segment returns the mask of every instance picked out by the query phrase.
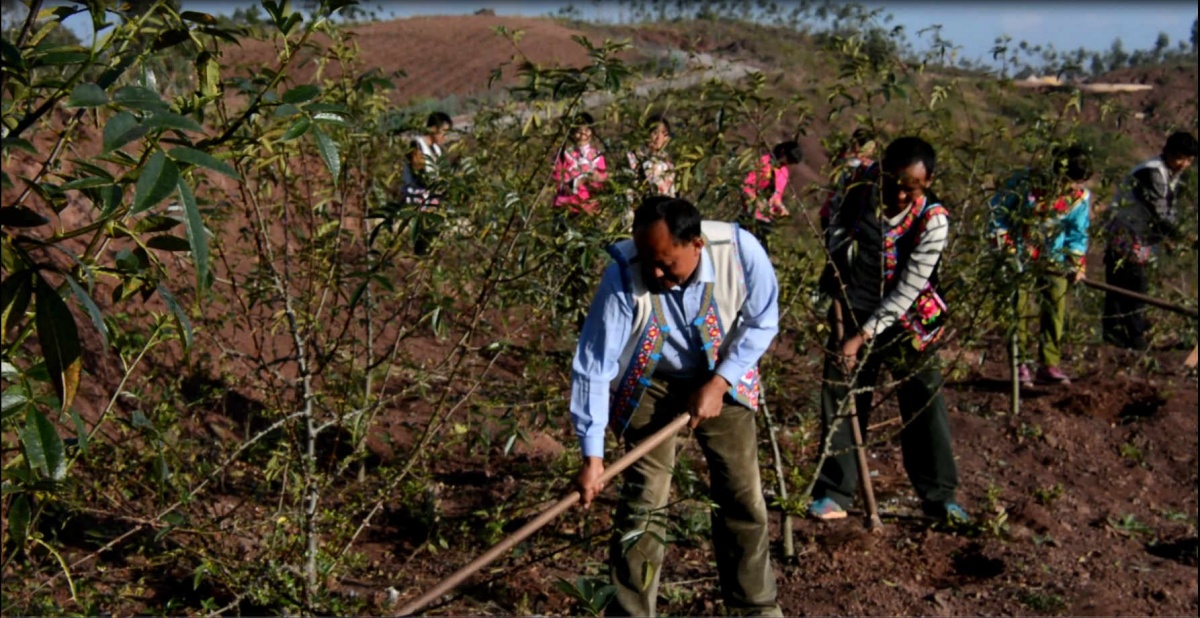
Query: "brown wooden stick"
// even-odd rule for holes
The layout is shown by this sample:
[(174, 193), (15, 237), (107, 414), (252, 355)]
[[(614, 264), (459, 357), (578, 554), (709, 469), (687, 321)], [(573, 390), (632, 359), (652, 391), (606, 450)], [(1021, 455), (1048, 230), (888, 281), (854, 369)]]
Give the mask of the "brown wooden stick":
[(1099, 281), (1096, 281), (1086, 278), (1079, 280), (1084, 284), (1095, 289), (1123, 295), (1163, 309), (1189, 316), (1195, 318), (1200, 316), (1196, 309), (1192, 309), (1164, 301), (1145, 295), (1122, 288), (1110, 285)]
[[(864, 442), (863, 434), (860, 425), (857, 410), (851, 401), (852, 413), (849, 418), (855, 448), (859, 474), (859, 479), (868, 513), (867, 528), (873, 532), (882, 532), (882, 522), (877, 509)], [(834, 299), (835, 319), (835, 330), (839, 343), (844, 337), (844, 331), (842, 309), (841, 303)]]
[[(576, 489), (543, 512), (537, 517), (419, 597), (400, 608), (397, 615), (404, 616), (413, 614), (444, 594), (457, 587), (469, 577), (497, 559), (503, 554), (544, 526), (579, 501), (582, 496)], [(598, 481), (600, 484), (606, 483), (646, 454), (674, 435), (688, 423), (691, 415), (685, 414), (680, 416), (605, 469)]]

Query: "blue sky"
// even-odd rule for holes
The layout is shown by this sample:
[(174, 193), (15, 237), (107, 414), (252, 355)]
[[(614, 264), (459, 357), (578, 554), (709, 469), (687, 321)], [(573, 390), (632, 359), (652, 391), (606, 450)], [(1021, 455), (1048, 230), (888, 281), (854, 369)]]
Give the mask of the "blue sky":
[[(1190, 38), (1192, 24), (1197, 15), (1197, 3), (1175, 0), (1113, 2), (1109, 0), (1086, 2), (1077, 1), (939, 2), (927, 0), (908, 0), (904, 2), (864, 2), (868, 5), (882, 7), (896, 17), (893, 23), (904, 24), (912, 38), (919, 29), (941, 23), (943, 37), (962, 47), (959, 53), (968, 58), (989, 60), (994, 39), (1006, 33), (1016, 41), (1025, 40), (1032, 44), (1054, 43), (1055, 48), (1069, 50), (1082, 46), (1089, 49), (1104, 50), (1119, 36), (1127, 50), (1151, 47), (1160, 32), (1167, 32), (1173, 46)], [(569, 3), (551, 0), (444, 0), (440, 2), (424, 0), (362, 2), (364, 7), (377, 8), (380, 18), (443, 14), (469, 14), (483, 7), (493, 8), (498, 14), (539, 16), (552, 13)], [(620, 8), (616, 1), (577, 0), (574, 4), (587, 18), (602, 21), (618, 21)], [(181, 0), (185, 9), (213, 13), (230, 13), (238, 7), (258, 3), (248, 0)], [(72, 27), (83, 28), (87, 20), (80, 19)], [(79, 32), (87, 41), (91, 32)], [(785, 7), (789, 0), (777, 0)]]

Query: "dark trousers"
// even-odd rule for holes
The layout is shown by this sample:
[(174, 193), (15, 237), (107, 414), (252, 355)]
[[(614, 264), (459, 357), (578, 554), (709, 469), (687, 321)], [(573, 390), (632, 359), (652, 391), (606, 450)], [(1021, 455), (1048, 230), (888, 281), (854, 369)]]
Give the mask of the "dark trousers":
[[(776, 601), (777, 589), (769, 554), (768, 516), (759, 473), (755, 412), (727, 400), (719, 416), (701, 422), (694, 432), (709, 465), (711, 496), (715, 506), (711, 514), (713, 543), (722, 595), (727, 611), (743, 615), (782, 616)], [(610, 578), (617, 591), (606, 611), (607, 616), (655, 616), (657, 592), (666, 546), (666, 511), (676, 454), (676, 438), (670, 438), (621, 473), (623, 480), (610, 548)], [(703, 383), (699, 381), (665, 381), (655, 378), (632, 415), (623, 437), (627, 449), (633, 449), (685, 411), (690, 395)]]
[[(878, 336), (869, 354), (860, 352), (861, 369), (853, 386), (855, 390), (876, 385), (881, 371), (886, 365), (895, 380), (902, 382), (897, 390), (902, 421), (901, 442), (904, 467), (918, 497), (928, 503), (940, 503), (954, 500), (958, 482), (957, 470), (952, 450), (947, 410), (942, 391), (943, 377), (933, 358), (917, 352), (912, 346), (907, 332), (897, 324)], [(814, 499), (829, 497), (845, 509), (852, 503), (857, 490), (858, 469), (849, 417), (856, 412), (865, 442), (874, 391), (861, 392), (843, 408), (842, 404), (849, 394), (848, 378), (839, 362), (841, 343), (833, 331), (828, 341), (821, 396), (822, 420), (822, 445), (832, 435), (828, 454), (821, 468), (813, 494)], [(844, 325), (847, 333), (855, 332), (855, 322)], [(860, 314), (858, 325), (868, 317)]]
[[(1144, 315), (1145, 307), (1143, 302), (1117, 293), (1106, 292), (1102, 322), (1104, 341), (1125, 348), (1144, 349), (1148, 346), (1144, 335), (1149, 329), (1149, 325)], [(1121, 253), (1109, 247), (1105, 252), (1105, 281), (1110, 285), (1145, 295), (1149, 289), (1145, 266), (1133, 262)]]

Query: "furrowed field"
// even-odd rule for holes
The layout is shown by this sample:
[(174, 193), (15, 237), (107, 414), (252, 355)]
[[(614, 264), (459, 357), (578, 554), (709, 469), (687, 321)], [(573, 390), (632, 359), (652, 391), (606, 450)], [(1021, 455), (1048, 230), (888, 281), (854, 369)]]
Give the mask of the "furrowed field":
[[(1197, 131), (1196, 46), (1103, 54), (1064, 53), (998, 40), (1001, 74), (960, 63), (936, 29), (909, 37), (879, 13), (843, 3), (802, 3), (791, 13), (743, 2), (703, 3), (684, 16), (668, 2), (628, 3), (637, 23), (615, 25), (486, 15), (379, 21), (352, 1), (326, 0), (299, 12), (270, 0), (233, 18), (184, 11), (173, 2), (67, 4), (5, 24), (3, 47), (2, 337), (3, 614), (388, 614), (465, 564), (565, 494), (581, 461), (567, 406), (579, 307), (563, 274), (581, 267), (592, 290), (607, 258), (603, 247), (622, 237), (629, 180), (614, 174), (601, 216), (564, 236), (553, 225), (551, 161), (567, 136), (559, 117), (588, 109), (613, 169), (643, 140), (642, 121), (655, 112), (670, 116), (681, 193), (710, 218), (733, 220), (741, 182), (761, 154), (781, 140), (797, 138), (805, 153), (771, 250), (781, 288), (782, 331), (761, 364), (789, 499), (783, 501), (764, 420), (759, 447), (782, 607), (790, 615), (1122, 614), (1195, 615), (1197, 611), (1197, 385), (1182, 363), (1197, 341), (1196, 320), (1154, 309), (1152, 350), (1135, 354), (1100, 343), (1101, 293), (1078, 284), (1070, 289), (1065, 365), (1074, 384), (1025, 391), (1014, 411), (1005, 352), (1014, 319), (1007, 303), (1019, 277), (985, 241), (987, 201), (1012, 169), (1046, 162), (1053, 147), (1074, 142), (1090, 147), (1097, 169), (1088, 276), (1103, 280), (1101, 223), (1117, 182), (1174, 130)], [(819, 449), (819, 394), (826, 306), (813, 301), (824, 258), (817, 217), (832, 155), (859, 125), (889, 138), (918, 133), (939, 149), (935, 189), (950, 209), (952, 230), (943, 268), (952, 329), (940, 352), (969, 525), (948, 529), (921, 520), (900, 460), (898, 411), (884, 382), (868, 442), (885, 531), (867, 535), (858, 512), (832, 525), (804, 519)], [(615, 490), (610, 487), (590, 511), (572, 510), (426, 611), (431, 614), (596, 614), (608, 597), (605, 562)], [(722, 613), (710, 544), (705, 462), (694, 441), (685, 441), (677, 465), (659, 611), (673, 616)], [(454, 115), (456, 130), (443, 165), (443, 212), (423, 215), (400, 201), (398, 189), (408, 143), (434, 109)], [(1172, 246), (1152, 275), (1151, 295), (1195, 310), (1198, 268), (1194, 243)], [(1042, 63), (1094, 82), (1150, 83), (1150, 92), (1091, 94), (1075, 88), (1022, 89), (1010, 78)], [(444, 226), (429, 256), (414, 256), (411, 230), (433, 217)], [(1196, 234), (1196, 172), (1191, 169), (1177, 197), (1190, 238)], [(95, 43), (83, 45), (59, 23), (73, 13), (99, 30)], [(791, 513), (797, 556), (783, 558), (782, 514)], [(794, 27), (817, 14), (835, 19), (822, 31)]]

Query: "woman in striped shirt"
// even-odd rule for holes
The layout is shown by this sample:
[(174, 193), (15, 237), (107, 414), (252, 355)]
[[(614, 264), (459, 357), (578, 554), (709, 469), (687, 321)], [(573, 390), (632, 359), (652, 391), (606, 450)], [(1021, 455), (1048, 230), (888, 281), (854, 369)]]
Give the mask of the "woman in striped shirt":
[(930, 191), (936, 162), (935, 149), (919, 137), (902, 137), (888, 145), (881, 163), (874, 164), (863, 174), (863, 181), (850, 189), (829, 225), (828, 245), (839, 284), (830, 316), (832, 326), (824, 372), (821, 399), (823, 430), (828, 451), (815, 486), (809, 514), (823, 520), (844, 518), (857, 489), (857, 465), (852, 434), (843, 404), (865, 429), (879, 372), (886, 365), (896, 383), (904, 430), (901, 435), (904, 466), (927, 515), (964, 522), (969, 516), (954, 500), (958, 482), (942, 385), (943, 378), (929, 347), (941, 334), (946, 308), (937, 290), (937, 267), (947, 241), (948, 211)]

